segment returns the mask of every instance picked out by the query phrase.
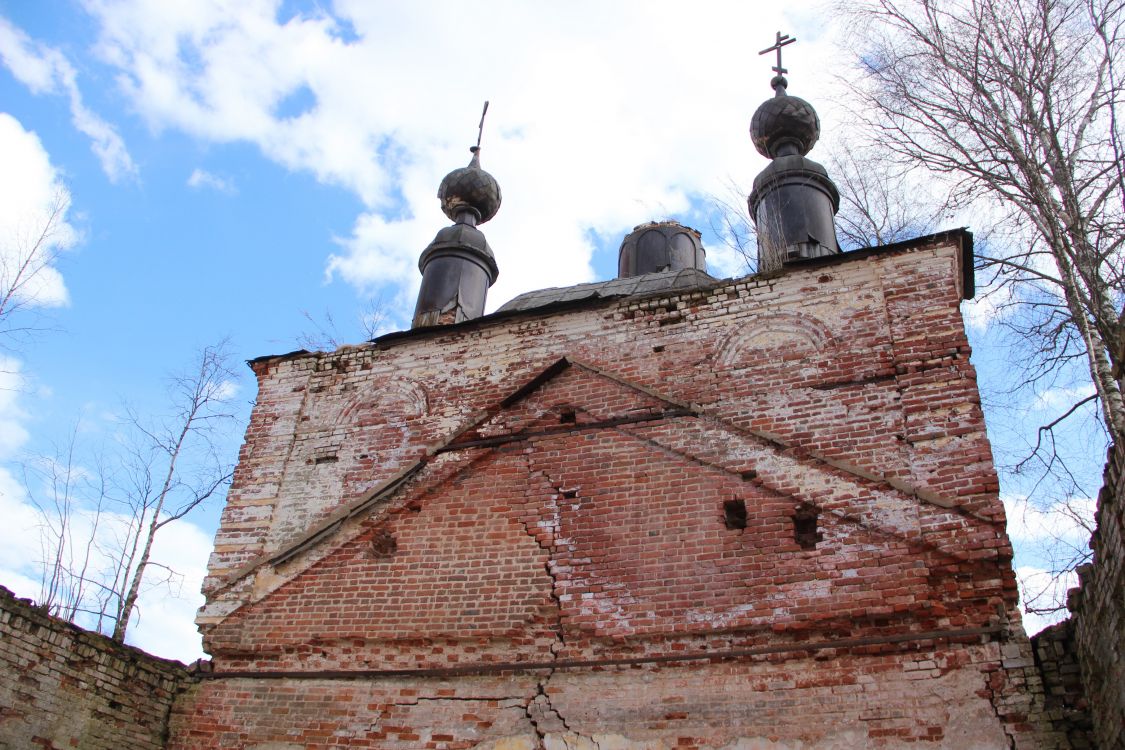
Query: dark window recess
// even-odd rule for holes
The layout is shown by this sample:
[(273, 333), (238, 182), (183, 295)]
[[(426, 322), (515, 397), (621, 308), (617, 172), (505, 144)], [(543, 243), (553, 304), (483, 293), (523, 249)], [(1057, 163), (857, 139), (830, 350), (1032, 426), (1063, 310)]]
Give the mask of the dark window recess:
[(794, 526), (794, 539), (802, 549), (815, 549), (818, 542), (823, 541), (823, 536), (818, 530), (818, 519), (819, 513), (816, 507), (808, 503), (802, 503), (797, 509), (792, 519)]
[(563, 424), (572, 424), (576, 423), (576, 412), (572, 409), (567, 409), (560, 412), (559, 421)]
[(724, 501), (723, 506), (725, 524), (727, 529), (745, 529), (747, 526), (747, 511), (745, 503), (741, 498), (732, 500)]

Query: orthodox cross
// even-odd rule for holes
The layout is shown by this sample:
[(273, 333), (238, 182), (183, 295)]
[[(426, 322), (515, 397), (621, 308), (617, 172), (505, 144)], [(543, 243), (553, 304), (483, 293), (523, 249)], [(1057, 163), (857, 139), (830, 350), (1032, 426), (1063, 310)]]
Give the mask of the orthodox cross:
[(767, 54), (772, 51), (776, 51), (777, 55), (777, 65), (771, 69), (779, 75), (783, 75), (788, 72), (782, 65), (782, 47), (798, 41), (794, 38), (792, 38), (787, 34), (783, 36), (779, 30), (776, 34), (776, 39), (774, 45), (761, 51), (759, 55)]

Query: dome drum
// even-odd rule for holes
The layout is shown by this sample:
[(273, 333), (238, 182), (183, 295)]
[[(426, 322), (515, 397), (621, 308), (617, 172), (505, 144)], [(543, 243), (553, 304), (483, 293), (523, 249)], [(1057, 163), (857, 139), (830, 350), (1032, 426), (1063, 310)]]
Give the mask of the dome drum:
[(650, 223), (637, 226), (623, 241), (619, 251), (619, 269), (618, 278), (626, 278), (655, 272), (694, 269), (706, 272), (706, 259), (699, 232), (676, 222), (668, 221)]
[(778, 158), (758, 176), (748, 202), (749, 210), (757, 228), (758, 238), (759, 272), (768, 272), (780, 269), (785, 263), (793, 260), (839, 254), (834, 225), (834, 217), (839, 205), (839, 193), (822, 166), (800, 155)]

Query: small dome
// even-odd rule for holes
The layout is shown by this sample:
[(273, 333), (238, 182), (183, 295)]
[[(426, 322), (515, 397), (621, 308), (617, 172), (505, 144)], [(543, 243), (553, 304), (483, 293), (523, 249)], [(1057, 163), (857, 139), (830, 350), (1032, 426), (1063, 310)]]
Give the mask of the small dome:
[(759, 153), (770, 158), (778, 157), (781, 144), (790, 143), (796, 147), (798, 153), (803, 156), (810, 151), (820, 136), (820, 123), (818, 115), (812, 105), (798, 97), (788, 96), (785, 91), (787, 84), (783, 76), (778, 76), (772, 81), (776, 95), (759, 106), (751, 121), (750, 131), (753, 142)]
[(502, 197), (499, 185), (493, 176), (479, 167), (479, 150), (474, 147), (472, 159), (467, 167), (456, 169), (446, 175), (439, 186), (438, 195), (442, 210), (449, 219), (456, 221), (458, 212), (467, 206), (479, 214), (479, 223), (487, 222), (496, 214), (501, 204)]
[(659, 221), (636, 226), (624, 239), (619, 250), (619, 279), (664, 271), (675, 271), (692, 268), (706, 272), (705, 254), (698, 231), (674, 221)]

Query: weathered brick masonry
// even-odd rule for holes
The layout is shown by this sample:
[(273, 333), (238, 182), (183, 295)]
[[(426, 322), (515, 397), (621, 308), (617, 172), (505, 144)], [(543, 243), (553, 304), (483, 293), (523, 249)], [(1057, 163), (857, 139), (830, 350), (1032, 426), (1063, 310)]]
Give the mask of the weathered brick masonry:
[(1079, 568), (1081, 587), (1071, 591), (1068, 604), (1073, 614), (1075, 644), (1080, 660), (1087, 696), (1092, 707), (1097, 741), (1101, 748), (1125, 747), (1125, 446), (1117, 445), (1110, 448), (1096, 514), (1096, 530), (1091, 541), (1094, 556), (1093, 563)]
[(192, 679), (183, 664), (152, 656), (52, 617), (0, 586), (0, 747), (21, 750), (25, 748), (103, 750), (163, 748), (167, 739), (169, 711), (178, 689)]
[(951, 233), (884, 248), (789, 265), (780, 273), (703, 284), (687, 290), (581, 301), (404, 333), (326, 354), (302, 352), (255, 360), (260, 391), (213, 553), (199, 620), (215, 670), (175, 705), (171, 748), (501, 748), (1070, 747), (1065, 731), (1049, 723), (1040, 678), (1019, 618), (1009, 544), (959, 305), (969, 283), (967, 234)]

